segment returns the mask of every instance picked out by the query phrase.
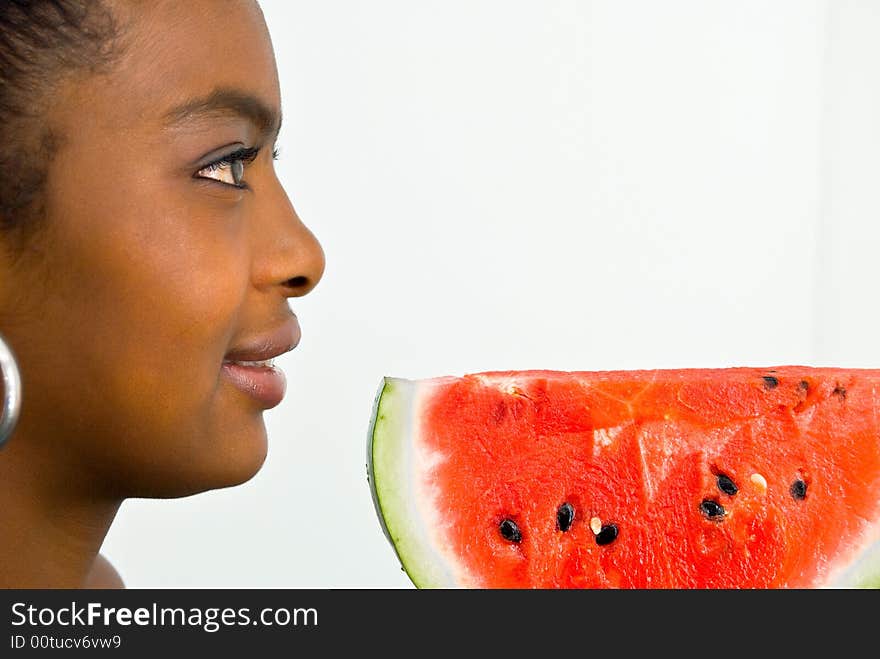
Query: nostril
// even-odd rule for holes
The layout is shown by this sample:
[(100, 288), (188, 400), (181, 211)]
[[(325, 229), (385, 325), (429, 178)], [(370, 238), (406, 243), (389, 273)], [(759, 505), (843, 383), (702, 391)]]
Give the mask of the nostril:
[(286, 281), (285, 283), (288, 287), (295, 288), (301, 288), (305, 286), (308, 281), (307, 277), (303, 276), (296, 276)]

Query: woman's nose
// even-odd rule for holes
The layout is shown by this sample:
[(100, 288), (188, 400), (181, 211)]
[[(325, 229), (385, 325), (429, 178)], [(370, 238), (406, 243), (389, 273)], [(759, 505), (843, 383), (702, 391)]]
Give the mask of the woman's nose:
[(293, 274), (284, 280), (283, 284), (288, 290), (288, 297), (302, 297), (311, 291), (319, 282), (325, 269), (325, 256), (322, 246), (311, 230), (307, 228), (294, 212), (296, 229), (296, 249), (289, 263), (289, 272)]
[(254, 243), (258, 252), (255, 265), (260, 286), (282, 286), (287, 297), (300, 297), (309, 293), (319, 283), (325, 268), (325, 257), (323, 249), (317, 238), (298, 216), (286, 192), (276, 179), (275, 192), (270, 195), (265, 195), (257, 210), (259, 216), (254, 224)]

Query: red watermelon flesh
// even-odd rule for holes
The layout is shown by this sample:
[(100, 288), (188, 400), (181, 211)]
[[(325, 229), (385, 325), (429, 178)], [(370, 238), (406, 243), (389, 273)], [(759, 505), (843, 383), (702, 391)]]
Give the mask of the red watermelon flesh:
[(791, 588), (877, 586), (880, 569), (880, 370), (778, 366), (767, 368), (740, 368), (577, 372), (534, 371), (485, 373), (420, 380), (385, 379), (376, 400), (369, 438), (368, 471), (380, 520), (410, 578), (419, 587), (536, 588)]

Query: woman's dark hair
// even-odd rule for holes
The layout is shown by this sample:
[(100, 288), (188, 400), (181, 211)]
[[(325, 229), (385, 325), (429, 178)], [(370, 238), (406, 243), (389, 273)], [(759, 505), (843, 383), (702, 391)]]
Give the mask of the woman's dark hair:
[(103, 0), (0, 0), (0, 246), (19, 254), (46, 215), (43, 195), (49, 164), (65, 137), (47, 123), (46, 114), (53, 102), (53, 93), (61, 82), (77, 74), (98, 72), (113, 62), (121, 52), (120, 29), (116, 18)]

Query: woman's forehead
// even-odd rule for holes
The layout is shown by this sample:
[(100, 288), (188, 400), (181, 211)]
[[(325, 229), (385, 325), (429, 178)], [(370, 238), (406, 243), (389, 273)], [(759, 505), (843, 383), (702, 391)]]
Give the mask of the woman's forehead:
[(261, 121), (260, 129), (277, 131), (280, 123), (280, 92), (272, 44), (262, 13), (256, 2), (237, 0), (190, 0), (183, 2), (167, 1), (152, 3), (118, 2), (125, 46), (119, 59), (106, 74), (72, 86), (71, 111), (80, 102), (93, 114), (101, 114), (108, 127), (118, 128), (151, 125), (158, 129), (214, 111), (251, 110), (252, 119)]

